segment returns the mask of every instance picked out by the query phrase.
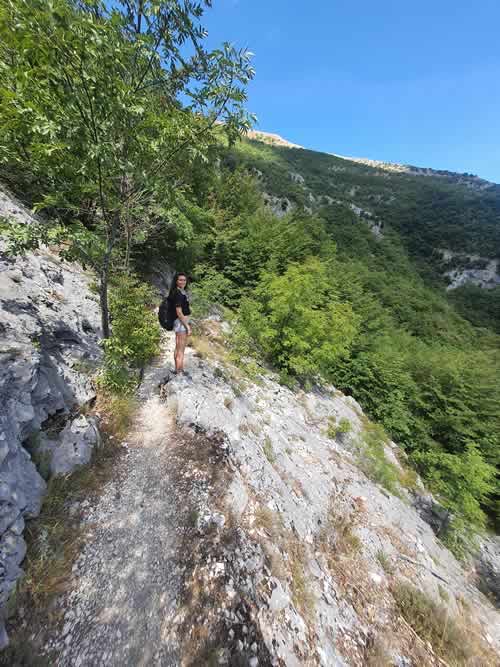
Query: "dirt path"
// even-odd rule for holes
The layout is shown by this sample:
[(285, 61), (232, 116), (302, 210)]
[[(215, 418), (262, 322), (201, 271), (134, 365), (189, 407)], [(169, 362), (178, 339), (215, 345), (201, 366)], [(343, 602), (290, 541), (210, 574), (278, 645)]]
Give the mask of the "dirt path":
[(185, 517), (178, 487), (171, 472), (176, 440), (172, 438), (173, 421), (166, 404), (159, 400), (158, 384), (171, 366), (171, 341), (156, 364), (146, 370), (139, 393), (140, 407), (128, 443), (128, 453), (119, 462), (115, 474), (96, 504), (84, 518), (90, 530), (84, 548), (73, 568), (75, 576), (74, 588), (64, 599), (64, 626), (59, 636), (49, 641), (45, 648), (58, 666), (180, 665), (179, 645), (172, 621), (179, 608), (182, 585), (183, 566), (179, 564), (179, 552)]

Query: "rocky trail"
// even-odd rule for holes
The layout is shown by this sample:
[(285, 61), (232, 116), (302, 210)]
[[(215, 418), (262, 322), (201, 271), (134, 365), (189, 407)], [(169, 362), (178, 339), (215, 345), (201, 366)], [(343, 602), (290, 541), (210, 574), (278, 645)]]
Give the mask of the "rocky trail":
[(179, 665), (179, 644), (172, 629), (180, 594), (182, 569), (179, 563), (179, 536), (182, 531), (182, 498), (178, 497), (177, 488), (172, 476), (172, 419), (165, 404), (160, 402), (158, 392), (159, 379), (165, 374), (165, 360), (162, 356), (155, 365), (146, 370), (139, 393), (140, 405), (133, 429), (127, 441), (127, 452), (120, 460), (114, 475), (95, 506), (86, 513), (84, 520), (89, 527), (83, 551), (73, 567), (75, 588), (60, 602), (65, 610), (62, 632), (48, 641), (45, 648), (54, 658), (56, 665)]
[[(273, 374), (262, 368), (251, 378), (234, 365), (227, 354), (224, 322), (206, 320), (186, 354), (191, 380), (171, 375), (173, 338), (164, 341), (162, 354), (145, 372), (138, 394), (138, 408), (133, 426), (98, 499), (82, 502), (77, 510), (85, 540), (73, 565), (71, 579), (50, 610), (50, 621), (28, 637), (45, 663), (25, 663), (58, 667), (223, 665), (247, 667), (354, 666), (436, 667), (446, 665), (492, 666), (498, 663), (500, 615), (493, 602), (477, 589), (477, 575), (465, 569), (437, 539), (432, 528), (433, 502), (422, 487), (387, 490), (363, 471), (362, 438), (368, 422), (357, 402), (330, 387), (295, 392), (278, 384)], [(402, 581), (425, 595), (428, 614), (437, 614), (439, 653), (416, 633), (397, 607), (395, 595)], [(386, 443), (386, 460), (404, 476), (395, 443)], [(444, 650), (444, 625), (453, 624), (457, 618), (457, 635)], [(343, 419), (350, 423), (349, 433), (333, 436), (329, 428)], [(489, 543), (494, 572), (496, 542)]]
[[(127, 451), (119, 457), (110, 479), (94, 503), (85, 502), (78, 508), (85, 536), (84, 545), (72, 568), (72, 578), (67, 591), (55, 602), (57, 622), (48, 625), (31, 638), (48, 664), (59, 667), (203, 665), (230, 651), (223, 648), (228, 632), (221, 633), (216, 586), (207, 597), (200, 588), (200, 572), (207, 566), (212, 579), (223, 572), (225, 566), (213, 556), (213, 533), (225, 523), (223, 515), (214, 511), (217, 496), (222, 495), (227, 447), (221, 440), (176, 424), (175, 413), (162, 388), (169, 381), (171, 398), (190, 381), (171, 374), (173, 339), (164, 340), (162, 355), (145, 370), (137, 396), (139, 405), (130, 434), (121, 446)], [(272, 664), (257, 658), (256, 632), (247, 623), (245, 641), (236, 646), (244, 665)], [(188, 349), (187, 358), (192, 359), (194, 350)], [(243, 628), (243, 615), (240, 619), (233, 619)], [(216, 467), (220, 461), (222, 475)]]

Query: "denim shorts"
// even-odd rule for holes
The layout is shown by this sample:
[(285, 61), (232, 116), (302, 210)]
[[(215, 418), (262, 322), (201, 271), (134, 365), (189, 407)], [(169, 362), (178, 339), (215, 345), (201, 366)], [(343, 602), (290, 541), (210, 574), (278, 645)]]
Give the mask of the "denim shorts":
[(174, 321), (173, 326), (173, 330), (177, 335), (177, 333), (182, 334), (186, 334), (188, 333), (187, 328), (181, 321), (178, 317)]

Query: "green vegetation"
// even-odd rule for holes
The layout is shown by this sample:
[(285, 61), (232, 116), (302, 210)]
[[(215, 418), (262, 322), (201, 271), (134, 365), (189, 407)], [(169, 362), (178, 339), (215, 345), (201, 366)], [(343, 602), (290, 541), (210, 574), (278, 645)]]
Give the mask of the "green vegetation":
[(376, 555), (377, 560), (381, 566), (384, 571), (389, 575), (394, 575), (395, 569), (390, 559), (384, 551), (379, 550)]
[(382, 426), (368, 422), (365, 426), (363, 436), (363, 440), (359, 448), (357, 458), (359, 467), (364, 471), (366, 475), (381, 485), (391, 493), (397, 495), (400, 493), (399, 486), (400, 472), (398, 467), (394, 464), (387, 460), (384, 447), (388, 442), (388, 437)]
[(104, 341), (105, 356), (103, 369), (97, 380), (101, 388), (116, 394), (129, 393), (135, 389), (137, 371), (159, 352), (160, 330), (156, 313), (154, 309), (158, 300), (149, 286), (128, 275), (123, 275), (111, 286), (110, 299), (110, 309), (112, 321), (112, 337)]
[[(243, 107), (246, 97), (244, 87), (253, 75), (247, 51), (238, 52), (229, 44), (209, 52), (204, 44), (206, 33), (201, 23), (203, 4), (146, 0), (135, 5), (123, 0), (116, 2), (58, 0), (48, 3), (43, 0), (9, 0), (0, 8), (0, 177), (18, 191), (30, 196), (36, 207), (55, 214), (56, 225), (9, 225), (7, 231), (15, 249), (35, 247), (52, 235), (55, 241), (66, 244), (66, 253), (93, 268), (98, 278), (104, 338), (109, 336), (108, 285), (116, 265), (128, 270), (135, 247), (162, 229), (174, 228), (185, 243), (190, 237), (190, 224), (179, 203), (191, 165), (202, 159), (206, 161), (224, 133), (232, 141), (250, 124)], [(185, 106), (178, 102), (181, 97), (190, 101)]]
[[(139, 282), (159, 258), (191, 273), (195, 280), (193, 306), (200, 317), (214, 306), (231, 317), (232, 332), (226, 348), (243, 370), (255, 378), (266, 363), (279, 371), (282, 381), (293, 387), (329, 382), (358, 401), (374, 423), (365, 430), (361, 466), (392, 493), (413, 480), (385, 459), (384, 443), (389, 436), (406, 450), (408, 458), (454, 516), (448, 540), (457, 552), (471, 526), (482, 529), (500, 508), (500, 380), (498, 289), (487, 293), (470, 287), (446, 293), (441, 248), (487, 255), (500, 245), (500, 188), (476, 189), (464, 186), (450, 173), (423, 177), (390, 172), (326, 154), (235, 140), (249, 125), (244, 87), (253, 75), (248, 54), (226, 46), (210, 53), (205, 50), (200, 6), (175, 2), (117, 3), (9, 0), (0, 11), (0, 178), (32, 204), (45, 211), (52, 224), (18, 226), (7, 220), (0, 224), (14, 253), (46, 243), (94, 270), (102, 309), (104, 337), (108, 338), (110, 309), (113, 336), (105, 343), (105, 365), (99, 381), (107, 392), (129, 394), (138, 367), (154, 355), (159, 341), (153, 294)], [(294, 210), (279, 217), (263, 206), (262, 191), (291, 200)], [(383, 237), (375, 237), (365, 220), (381, 222)], [(301, 173), (305, 184), (292, 180), (290, 173)], [(338, 423), (334, 436), (347, 430), (347, 424)], [(242, 393), (242, 384), (234, 384), (235, 397)]]
[(350, 433), (352, 426), (350, 421), (343, 416), (337, 424), (336, 419), (333, 415), (329, 419), (329, 425), (327, 431), (328, 436), (333, 439), (340, 436)]
[(276, 456), (273, 448), (272, 443), (269, 437), (266, 437), (263, 444), (263, 450), (266, 457), (269, 462), (273, 465), (276, 461)]

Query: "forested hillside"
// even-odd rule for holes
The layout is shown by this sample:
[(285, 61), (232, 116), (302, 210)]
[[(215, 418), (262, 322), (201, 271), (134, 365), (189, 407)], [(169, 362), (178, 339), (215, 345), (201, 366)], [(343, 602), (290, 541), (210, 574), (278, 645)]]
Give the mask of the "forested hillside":
[[(244, 107), (246, 85), (253, 76), (249, 53), (227, 46), (209, 53), (199, 49), (205, 33), (197, 24), (203, 10), (196, 4), (146, 3), (147, 12), (136, 17), (126, 1), (111, 10), (104, 4), (58, 0), (54, 4), (10, 2), (1, 10), (0, 82), (0, 180), (45, 216), (38, 225), (15, 225), (11, 219), (2, 222), (10, 253), (47, 243), (93, 270), (100, 301), (105, 360), (99, 382), (104, 391), (131, 393), (138, 369), (155, 351), (157, 332), (152, 334), (153, 320), (140, 317), (145, 305), (156, 300), (143, 285), (158, 259), (191, 273), (199, 314), (216, 304), (233, 323), (229, 346), (247, 372), (265, 362), (279, 371), (282, 382), (296, 388), (326, 381), (356, 398), (380, 428), (373, 436), (373, 449), (378, 452), (389, 435), (406, 450), (412, 463), (455, 516), (447, 540), (460, 550), (471, 526), (482, 527), (497, 513), (500, 425), (499, 288), (479, 291), (468, 286), (447, 294), (444, 274), (450, 267), (440, 250), (498, 258), (500, 195), (498, 186), (476, 188), (449, 178), (396, 173), (322, 153), (238, 139), (251, 125)], [(191, 39), (193, 58), (187, 62), (184, 51)], [(166, 26), (177, 26), (167, 37)]]
[[(319, 374), (359, 400), (363, 406), (409, 454), (416, 467), (453, 510), (475, 524), (484, 524), (484, 510), (494, 515), (498, 494), (494, 492), (500, 430), (499, 339), (493, 304), (499, 289), (464, 287), (462, 294), (472, 293), (465, 305), (474, 318), (488, 320), (489, 326), (475, 326), (456, 308), (458, 290), (447, 293), (436, 248), (464, 248), (473, 253), (493, 248), (500, 230), (494, 213), (499, 201), (496, 186), (486, 195), (440, 179), (415, 176), (373, 174), (373, 168), (305, 150), (245, 141), (222, 152), (217, 170), (209, 177), (207, 169), (193, 173), (192, 201), (182, 208), (193, 224), (193, 242), (169, 255), (174, 239), (166, 241), (160, 253), (193, 272), (197, 287), (206, 298), (236, 310), (247, 354), (257, 345), (259, 354), (281, 370), (284, 383), (309, 382)], [(467, 207), (474, 204), (485, 219), (467, 223)], [(452, 211), (463, 214), (464, 224), (452, 223)], [(143, 266), (147, 266), (150, 248), (142, 247)], [(438, 224), (448, 216), (449, 224)]]

